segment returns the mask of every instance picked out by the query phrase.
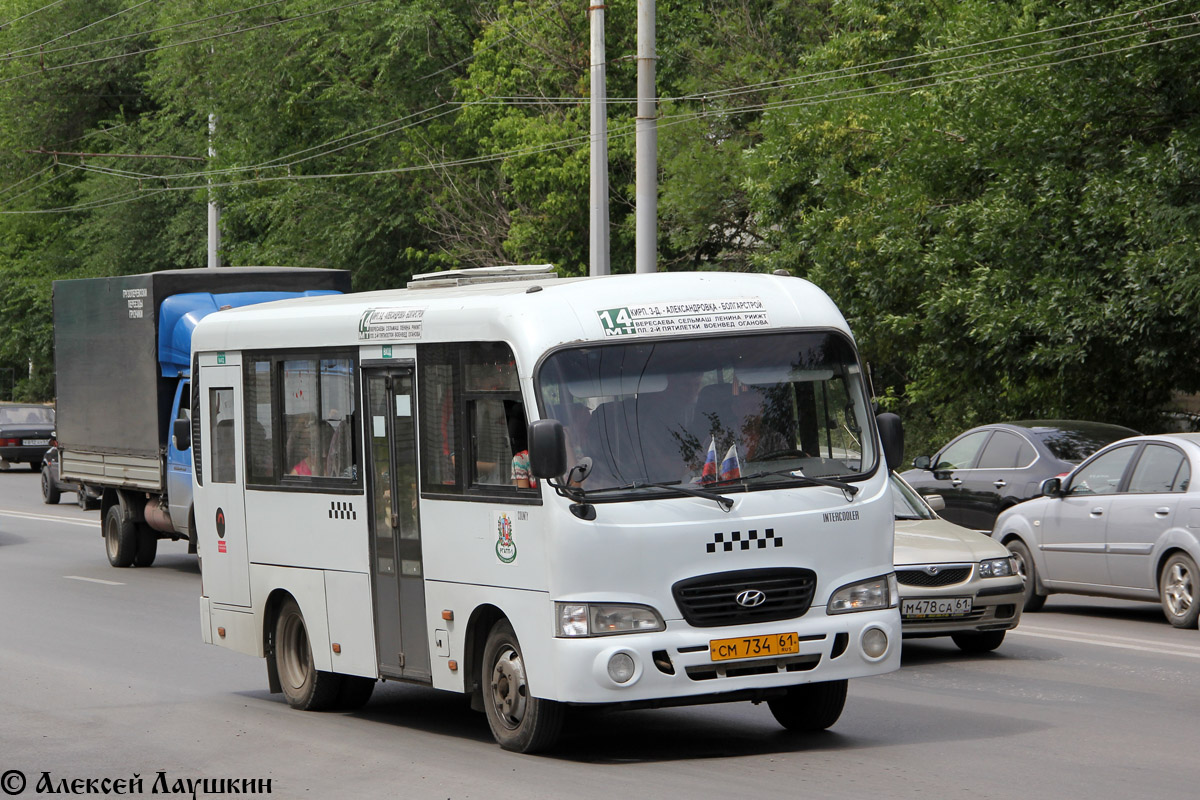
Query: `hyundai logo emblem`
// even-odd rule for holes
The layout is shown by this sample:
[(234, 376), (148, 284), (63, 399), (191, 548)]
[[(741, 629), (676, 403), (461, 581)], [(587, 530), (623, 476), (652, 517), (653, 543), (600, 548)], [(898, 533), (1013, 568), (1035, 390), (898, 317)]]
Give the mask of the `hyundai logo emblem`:
[(765, 593), (760, 590), (754, 589), (748, 589), (742, 591), (737, 594), (735, 600), (741, 606), (749, 608), (756, 607), (764, 603), (766, 599)]

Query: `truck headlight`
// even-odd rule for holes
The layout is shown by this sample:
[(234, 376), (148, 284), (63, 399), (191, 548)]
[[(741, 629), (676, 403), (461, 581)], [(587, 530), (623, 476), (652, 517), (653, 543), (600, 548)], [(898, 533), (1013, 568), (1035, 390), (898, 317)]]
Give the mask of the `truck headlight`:
[(1017, 574), (1015, 568), (1012, 556), (999, 557), (1001, 558), (988, 559), (981, 561), (979, 567), (979, 573), (981, 578), (995, 577), (1005, 577)]
[(641, 605), (564, 603), (555, 603), (557, 621), (556, 636), (572, 638), (610, 635), (639, 632), (665, 631), (665, 624), (657, 611), (650, 607)]
[(831, 596), (827, 606), (827, 613), (831, 615), (890, 608), (898, 603), (899, 595), (894, 572), (886, 575), (846, 585), (836, 590)]

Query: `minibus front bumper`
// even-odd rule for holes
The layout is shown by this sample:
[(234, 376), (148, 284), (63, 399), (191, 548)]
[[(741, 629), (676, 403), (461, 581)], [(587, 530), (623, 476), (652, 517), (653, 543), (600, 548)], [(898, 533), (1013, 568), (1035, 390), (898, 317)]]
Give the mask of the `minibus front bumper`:
[[(709, 702), (728, 694), (730, 699), (804, 683), (838, 680), (882, 674), (900, 668), (901, 629), (897, 608), (832, 615), (815, 608), (801, 619), (714, 628), (695, 628), (681, 619), (667, 620), (665, 631), (595, 637), (555, 638), (552, 646), (556, 700), (584, 704), (674, 705)], [(780, 643), (783, 636), (787, 652), (772, 652)]]

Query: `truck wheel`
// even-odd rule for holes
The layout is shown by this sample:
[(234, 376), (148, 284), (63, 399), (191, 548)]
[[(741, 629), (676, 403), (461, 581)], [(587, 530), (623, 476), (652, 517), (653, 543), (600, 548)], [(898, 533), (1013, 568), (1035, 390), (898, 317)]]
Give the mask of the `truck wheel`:
[(138, 525), (137, 540), (137, 551), (132, 564), (136, 567), (150, 567), (156, 558), (158, 539), (156, 532), (147, 525)]
[(273, 656), (282, 690), (289, 705), (300, 710), (318, 711), (330, 708), (337, 702), (342, 676), (335, 673), (319, 671), (315, 667), (303, 615), (294, 599), (289, 597), (281, 606), (276, 622)]
[(798, 685), (790, 687), (784, 697), (769, 700), (768, 705), (772, 714), (782, 726), (793, 732), (812, 733), (823, 731), (837, 722), (843, 710), (847, 694), (848, 680), (839, 680)]
[(113, 567), (124, 568), (132, 565), (136, 556), (138, 542), (136, 525), (132, 522), (125, 520), (120, 503), (116, 503), (109, 508), (104, 518), (104, 537), (108, 559)]
[(493, 627), (489, 635), (483, 652), (481, 682), (486, 715), (494, 737), (503, 749), (524, 753), (538, 752), (551, 747), (558, 738), (564, 719), (564, 707), (556, 702), (534, 697), (529, 687), (519, 643), (509, 621), (501, 618)]
[(55, 484), (50, 475), (48, 468), (42, 470), (41, 477), (41, 485), (44, 504), (58, 504), (61, 497), (61, 492)]

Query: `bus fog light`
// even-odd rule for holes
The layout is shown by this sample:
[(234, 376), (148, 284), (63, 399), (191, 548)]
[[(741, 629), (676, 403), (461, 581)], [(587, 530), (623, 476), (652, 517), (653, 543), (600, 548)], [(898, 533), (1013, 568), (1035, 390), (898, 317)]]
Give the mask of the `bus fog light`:
[(634, 660), (628, 653), (618, 652), (613, 655), (609, 660), (607, 668), (608, 674), (611, 679), (617, 683), (623, 684), (631, 680), (635, 673), (636, 667)]
[(863, 650), (866, 656), (872, 659), (876, 659), (880, 658), (887, 652), (888, 646), (888, 638), (886, 632), (879, 628), (870, 628), (863, 633), (861, 642)]

